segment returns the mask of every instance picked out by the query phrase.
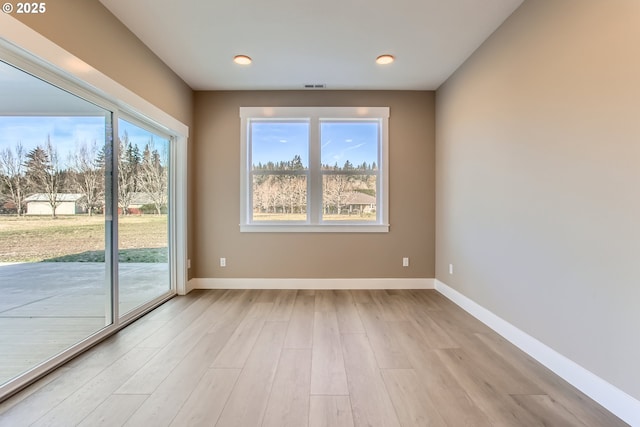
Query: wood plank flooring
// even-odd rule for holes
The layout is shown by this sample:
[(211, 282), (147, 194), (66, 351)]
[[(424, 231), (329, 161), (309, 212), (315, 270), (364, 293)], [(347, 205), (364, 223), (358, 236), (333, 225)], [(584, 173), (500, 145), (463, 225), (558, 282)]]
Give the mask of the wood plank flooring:
[(195, 292), (172, 300), (28, 388), (0, 404), (0, 426), (227, 426), (330, 427), (353, 426), (620, 426), (627, 425), (433, 290), (379, 291), (212, 290)]

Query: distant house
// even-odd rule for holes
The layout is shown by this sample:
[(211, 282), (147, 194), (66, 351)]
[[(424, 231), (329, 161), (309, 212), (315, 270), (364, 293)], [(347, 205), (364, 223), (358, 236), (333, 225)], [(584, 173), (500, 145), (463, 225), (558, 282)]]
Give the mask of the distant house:
[(130, 213), (135, 214), (142, 214), (142, 207), (145, 205), (153, 205), (153, 199), (148, 193), (144, 192), (136, 192), (133, 196), (129, 209)]
[(375, 213), (376, 209), (376, 197), (368, 194), (357, 191), (348, 191), (350, 192), (345, 192), (340, 195), (340, 204), (338, 205), (334, 199), (327, 202), (324, 207), (326, 214), (353, 215), (362, 215)]
[[(144, 192), (134, 192), (131, 197), (130, 203), (127, 207), (127, 213), (133, 215), (139, 215), (143, 213), (143, 206), (153, 204), (153, 199), (148, 193)], [(118, 209), (119, 214), (122, 214), (122, 209), (120, 206)]]
[(8, 200), (0, 200), (0, 214), (16, 214), (17, 212), (17, 208), (16, 204), (12, 201)]
[[(58, 193), (56, 199), (58, 204), (56, 208), (56, 215), (72, 215), (86, 213), (87, 211), (83, 204), (84, 197), (82, 194), (72, 193)], [(27, 207), (26, 214), (29, 215), (52, 215), (52, 209), (47, 195), (43, 193), (36, 193), (26, 198), (25, 201)]]
[(375, 212), (376, 206), (376, 197), (364, 193), (358, 192), (351, 192), (347, 194), (346, 201), (346, 208), (349, 214), (356, 213), (370, 213)]

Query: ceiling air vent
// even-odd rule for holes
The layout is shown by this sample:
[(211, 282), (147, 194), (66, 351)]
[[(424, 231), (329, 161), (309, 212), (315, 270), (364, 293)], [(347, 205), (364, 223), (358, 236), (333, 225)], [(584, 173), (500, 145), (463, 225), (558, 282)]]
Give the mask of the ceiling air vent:
[(306, 89), (322, 89), (326, 88), (326, 84), (305, 84), (304, 87)]

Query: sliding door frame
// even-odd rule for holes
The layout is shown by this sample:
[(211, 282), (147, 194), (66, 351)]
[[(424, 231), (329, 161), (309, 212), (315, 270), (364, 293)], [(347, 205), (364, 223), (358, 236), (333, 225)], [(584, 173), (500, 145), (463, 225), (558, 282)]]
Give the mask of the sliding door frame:
[[(111, 280), (111, 323), (97, 332), (12, 380), (0, 386), (0, 402), (98, 343), (177, 294), (184, 295), (187, 289), (187, 180), (186, 176), (188, 127), (123, 86), (93, 68), (20, 22), (5, 14), (0, 14), (0, 59), (28, 73), (111, 112), (111, 141), (106, 141), (113, 148), (111, 158), (112, 177), (104, 177), (117, 184), (117, 154), (118, 118), (131, 119), (156, 133), (169, 137), (170, 172), (169, 177), (169, 227), (168, 231), (170, 290), (121, 317), (119, 316), (118, 273), (117, 215), (118, 211), (117, 186), (111, 185), (112, 201), (111, 212), (105, 212), (105, 247), (108, 251), (105, 261)], [(106, 264), (110, 257), (111, 265)]]

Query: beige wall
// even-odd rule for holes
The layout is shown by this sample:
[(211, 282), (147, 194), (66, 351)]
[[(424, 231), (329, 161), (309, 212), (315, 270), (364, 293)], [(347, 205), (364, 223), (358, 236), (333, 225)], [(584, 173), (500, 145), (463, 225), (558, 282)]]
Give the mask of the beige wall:
[[(640, 399), (640, 338), (640, 158), (640, 3), (636, 0), (527, 0), (437, 93), (437, 278), (632, 396)], [(454, 263), (454, 275), (449, 275), (448, 264)]]
[[(194, 187), (190, 196), (194, 203), (194, 243), (193, 276), (199, 278), (274, 278), (359, 278), (363, 277), (434, 278), (435, 245), (434, 226), (435, 173), (434, 168), (434, 92), (386, 92), (314, 91), (248, 92), (196, 92), (195, 99)], [(239, 233), (240, 128), (239, 106), (358, 106), (390, 106), (389, 130), (390, 134), (390, 233)], [(402, 267), (402, 256), (409, 256), (412, 264), (407, 269)], [(220, 257), (227, 257), (227, 267), (221, 268), (217, 264)]]

